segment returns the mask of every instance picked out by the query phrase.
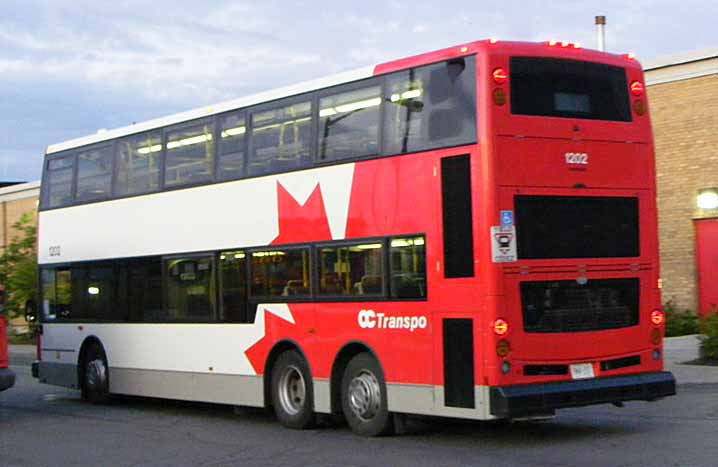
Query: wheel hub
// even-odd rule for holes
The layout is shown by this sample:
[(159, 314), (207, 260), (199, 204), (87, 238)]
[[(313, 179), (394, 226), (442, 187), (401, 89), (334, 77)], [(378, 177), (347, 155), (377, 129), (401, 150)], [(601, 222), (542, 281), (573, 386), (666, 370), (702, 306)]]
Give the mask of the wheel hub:
[(290, 365), (281, 374), (279, 382), (279, 401), (284, 411), (291, 415), (296, 415), (304, 407), (306, 396), (306, 382), (300, 370), (295, 365)]
[(95, 390), (102, 388), (106, 385), (107, 375), (106, 367), (103, 360), (99, 359), (95, 359), (88, 362), (86, 370), (86, 381), (88, 388)]
[(374, 374), (365, 369), (352, 379), (348, 387), (349, 405), (351, 410), (357, 417), (363, 421), (371, 420), (379, 411), (381, 402), (381, 394), (379, 382)]

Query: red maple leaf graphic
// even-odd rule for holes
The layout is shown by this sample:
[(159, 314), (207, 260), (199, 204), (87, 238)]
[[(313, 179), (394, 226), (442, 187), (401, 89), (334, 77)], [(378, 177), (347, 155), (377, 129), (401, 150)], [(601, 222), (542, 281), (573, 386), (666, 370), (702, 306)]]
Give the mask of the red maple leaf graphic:
[[(271, 349), (278, 340), (282, 338), (289, 338), (296, 342), (301, 342), (301, 338), (300, 327), (268, 311), (265, 311), (263, 307), (257, 306), (257, 313), (264, 313), (264, 320), (265, 327), (264, 332), (264, 336), (246, 350), (245, 354), (247, 358), (257, 374), (260, 375), (264, 373), (264, 365)], [(293, 311), (292, 313), (295, 319), (300, 315)]]
[(275, 245), (280, 244), (297, 243), (328, 240), (332, 239), (321, 190), (318, 183), (304, 205), (300, 205), (296, 200), (278, 181), (277, 183), (279, 235), (269, 243)]

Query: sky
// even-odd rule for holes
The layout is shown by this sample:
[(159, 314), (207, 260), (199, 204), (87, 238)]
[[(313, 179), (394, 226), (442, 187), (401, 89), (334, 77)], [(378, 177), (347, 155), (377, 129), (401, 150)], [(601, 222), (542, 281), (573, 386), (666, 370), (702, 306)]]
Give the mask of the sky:
[(351, 1), (293, 1), (151, 0), (0, 0), (0, 181), (30, 181), (39, 179), (43, 154), (48, 145), (110, 129), (339, 72), (490, 37), (508, 40), (543, 41), (553, 39), (580, 42), (584, 47), (595, 48), (594, 15), (606, 15), (606, 51), (635, 54), (642, 61), (718, 46), (715, 20), (718, 16), (717, 0), (535, 1), (531, 0)]

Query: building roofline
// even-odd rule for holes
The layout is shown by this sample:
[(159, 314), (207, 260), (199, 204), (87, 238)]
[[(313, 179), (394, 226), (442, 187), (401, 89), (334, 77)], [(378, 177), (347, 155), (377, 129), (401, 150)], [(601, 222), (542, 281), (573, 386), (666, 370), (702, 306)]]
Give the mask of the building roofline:
[(652, 60), (646, 61), (643, 63), (645, 72), (673, 66), (717, 58), (718, 58), (718, 47), (708, 48), (684, 53), (662, 56)]
[(6, 187), (0, 188), (0, 197), (11, 194), (38, 189), (40, 188), (40, 180), (24, 183), (18, 184)]

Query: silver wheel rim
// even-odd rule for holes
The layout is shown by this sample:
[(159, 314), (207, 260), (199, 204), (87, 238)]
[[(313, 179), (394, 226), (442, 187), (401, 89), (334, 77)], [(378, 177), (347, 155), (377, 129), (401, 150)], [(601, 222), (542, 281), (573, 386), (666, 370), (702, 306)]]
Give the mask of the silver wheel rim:
[(367, 370), (362, 370), (358, 375), (353, 378), (349, 384), (348, 391), (348, 396), (349, 406), (354, 415), (361, 420), (366, 422), (374, 418), (380, 409), (381, 401), (381, 392), (379, 383), (375, 375), (371, 372)]
[(86, 369), (86, 381), (88, 389), (93, 390), (103, 389), (107, 380), (107, 373), (105, 364), (102, 359), (95, 359), (88, 362)]
[(290, 415), (295, 415), (301, 411), (304, 406), (306, 398), (306, 383), (301, 371), (295, 365), (291, 365), (284, 369), (279, 379), (278, 388), (279, 401), (284, 412)]

